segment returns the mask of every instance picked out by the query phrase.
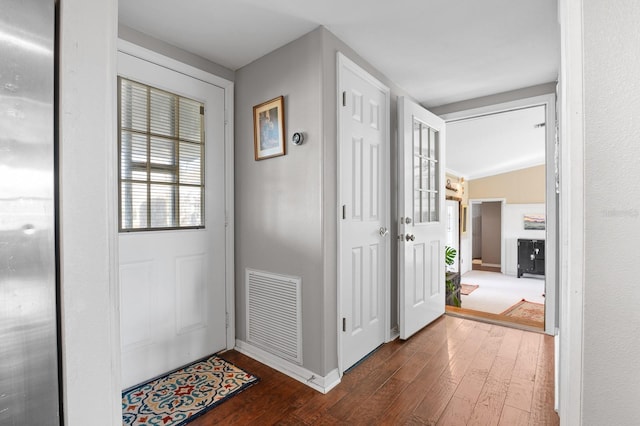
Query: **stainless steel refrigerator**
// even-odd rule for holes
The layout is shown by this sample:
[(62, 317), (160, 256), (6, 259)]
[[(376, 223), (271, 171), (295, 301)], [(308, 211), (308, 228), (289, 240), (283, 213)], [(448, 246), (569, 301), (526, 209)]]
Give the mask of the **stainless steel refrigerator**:
[(61, 421), (59, 397), (57, 318), (56, 242), (55, 219), (55, 181), (56, 177), (54, 149), (55, 121), (54, 104), (55, 54), (55, 0), (0, 0), (0, 425), (59, 425)]

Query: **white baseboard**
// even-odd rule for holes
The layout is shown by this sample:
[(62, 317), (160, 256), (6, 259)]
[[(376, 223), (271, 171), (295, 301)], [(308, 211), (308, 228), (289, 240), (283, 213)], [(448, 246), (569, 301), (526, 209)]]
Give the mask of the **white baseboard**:
[(338, 369), (334, 369), (325, 376), (320, 376), (300, 366), (278, 357), (266, 351), (241, 340), (236, 340), (235, 350), (260, 362), (324, 394), (328, 392), (341, 382)]

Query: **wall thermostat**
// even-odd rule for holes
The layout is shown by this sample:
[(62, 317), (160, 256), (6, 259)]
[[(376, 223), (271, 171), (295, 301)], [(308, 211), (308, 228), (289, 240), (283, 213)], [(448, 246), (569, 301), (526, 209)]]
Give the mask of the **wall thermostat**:
[(296, 145), (300, 145), (302, 144), (304, 140), (304, 136), (303, 133), (299, 132), (297, 132), (293, 134), (292, 139), (292, 143)]

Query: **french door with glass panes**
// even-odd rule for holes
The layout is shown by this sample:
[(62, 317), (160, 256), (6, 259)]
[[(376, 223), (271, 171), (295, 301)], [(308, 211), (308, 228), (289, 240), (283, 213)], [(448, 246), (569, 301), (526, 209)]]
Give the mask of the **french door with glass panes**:
[(446, 240), (444, 182), (444, 142), (445, 128), (444, 121), (417, 104), (401, 96), (398, 101), (399, 149), (399, 190), (398, 194), (399, 208), (399, 259), (398, 272), (399, 276), (400, 326), (400, 338), (406, 339), (425, 326), (442, 315), (445, 309), (445, 278), (444, 245)]

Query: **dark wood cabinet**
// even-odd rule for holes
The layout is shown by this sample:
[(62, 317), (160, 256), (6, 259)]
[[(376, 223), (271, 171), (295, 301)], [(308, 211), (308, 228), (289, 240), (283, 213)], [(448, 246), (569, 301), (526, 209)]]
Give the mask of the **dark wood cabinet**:
[(519, 278), (525, 273), (530, 274), (545, 275), (545, 240), (527, 239), (518, 239), (518, 256), (517, 277)]

